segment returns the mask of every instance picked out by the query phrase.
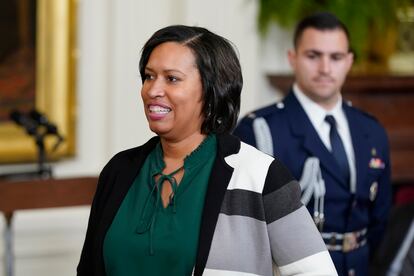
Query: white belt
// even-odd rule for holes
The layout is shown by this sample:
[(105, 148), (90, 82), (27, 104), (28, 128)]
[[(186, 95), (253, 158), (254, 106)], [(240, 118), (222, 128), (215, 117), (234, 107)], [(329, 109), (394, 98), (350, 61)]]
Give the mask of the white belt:
[(329, 232), (322, 232), (321, 235), (324, 240), (328, 250), (333, 251), (341, 251), (345, 253), (352, 251), (367, 244), (367, 240), (366, 238), (367, 228), (364, 228), (364, 229), (352, 232), (343, 233)]

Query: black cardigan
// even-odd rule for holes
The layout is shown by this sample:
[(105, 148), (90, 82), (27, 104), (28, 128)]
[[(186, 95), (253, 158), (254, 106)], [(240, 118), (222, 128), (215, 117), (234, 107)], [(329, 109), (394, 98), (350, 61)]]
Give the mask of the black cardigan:
[[(97, 188), (91, 208), (86, 236), (79, 264), (77, 268), (77, 276), (92, 276), (105, 275), (105, 271), (103, 255), (103, 244), (106, 233), (110, 226), (123, 200), (134, 180), (138, 174), (147, 156), (159, 141), (159, 137), (154, 137), (141, 146), (124, 151), (117, 154), (111, 159), (103, 169), (99, 177)], [(238, 152), (240, 148), (240, 141), (235, 136), (229, 135), (217, 135), (218, 144), (217, 155), (213, 167), (207, 191), (204, 209), (203, 211), (199, 239), (199, 246), (197, 254), (194, 275), (202, 275), (203, 271), (205, 267), (222, 202), (228, 184), (234, 170), (224, 162), (224, 157)]]

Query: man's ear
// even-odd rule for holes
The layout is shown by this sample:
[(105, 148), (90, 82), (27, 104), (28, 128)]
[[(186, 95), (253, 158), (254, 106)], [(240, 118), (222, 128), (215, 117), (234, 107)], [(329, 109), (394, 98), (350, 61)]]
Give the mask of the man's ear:
[(350, 51), (347, 55), (348, 68), (348, 72), (350, 70), (354, 61), (354, 54), (351, 52)]
[(293, 70), (296, 66), (296, 51), (293, 49), (289, 49), (287, 53), (287, 55), (289, 63)]

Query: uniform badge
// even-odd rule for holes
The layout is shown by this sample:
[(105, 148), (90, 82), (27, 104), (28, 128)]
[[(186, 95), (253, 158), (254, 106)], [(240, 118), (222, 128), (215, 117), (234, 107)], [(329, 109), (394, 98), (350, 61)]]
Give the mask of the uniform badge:
[(369, 197), (371, 201), (374, 201), (376, 198), (378, 190), (378, 181), (377, 183), (376, 181), (372, 183), (370, 187), (370, 193)]
[(384, 162), (381, 160), (382, 159), (377, 157), (377, 151), (375, 147), (374, 146), (371, 150), (371, 158), (369, 162), (369, 168), (377, 169), (381, 169), (385, 168), (385, 166)]
[(381, 169), (385, 168), (385, 165), (383, 161), (379, 158), (372, 157), (369, 162), (369, 168), (377, 169)]

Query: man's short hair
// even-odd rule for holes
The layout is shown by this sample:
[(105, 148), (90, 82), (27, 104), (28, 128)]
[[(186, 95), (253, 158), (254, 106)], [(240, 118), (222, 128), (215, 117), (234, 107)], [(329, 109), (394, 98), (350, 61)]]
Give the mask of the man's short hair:
[(304, 31), (309, 28), (313, 28), (320, 31), (335, 30), (342, 30), (345, 34), (347, 38), (349, 45), (350, 38), (348, 30), (344, 23), (339, 20), (334, 14), (327, 12), (318, 12), (304, 18), (298, 23), (295, 29), (293, 42), (296, 49)]

